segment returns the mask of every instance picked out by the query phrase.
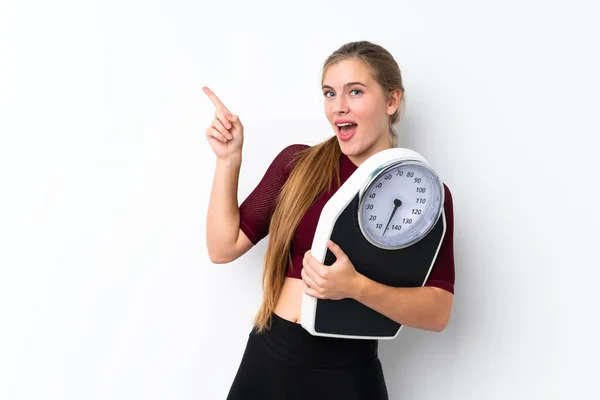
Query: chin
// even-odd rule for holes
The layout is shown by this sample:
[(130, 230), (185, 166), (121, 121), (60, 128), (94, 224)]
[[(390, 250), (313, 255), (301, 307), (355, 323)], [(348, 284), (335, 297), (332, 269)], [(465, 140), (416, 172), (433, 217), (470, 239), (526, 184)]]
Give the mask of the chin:
[(360, 154), (363, 150), (359, 144), (350, 144), (340, 140), (338, 139), (338, 143), (342, 152), (343, 153), (347, 156), (354, 156)]

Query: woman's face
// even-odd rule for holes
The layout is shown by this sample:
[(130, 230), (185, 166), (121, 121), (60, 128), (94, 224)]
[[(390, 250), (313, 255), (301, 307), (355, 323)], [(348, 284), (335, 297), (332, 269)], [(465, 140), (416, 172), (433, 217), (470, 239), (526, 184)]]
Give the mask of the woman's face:
[(334, 130), (343, 153), (347, 155), (358, 166), (370, 156), (382, 150), (389, 148), (389, 116), (393, 115), (399, 104), (399, 92), (389, 100), (378, 83), (373, 77), (368, 66), (358, 59), (348, 59), (329, 66), (324, 75), (323, 84), (324, 105), (326, 116)]

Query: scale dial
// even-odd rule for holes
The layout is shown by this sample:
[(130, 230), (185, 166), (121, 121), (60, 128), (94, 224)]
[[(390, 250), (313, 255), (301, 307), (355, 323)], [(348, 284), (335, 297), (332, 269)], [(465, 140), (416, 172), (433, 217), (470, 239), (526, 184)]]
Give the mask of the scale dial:
[(362, 233), (366, 239), (374, 245), (386, 249), (400, 249), (414, 244), (427, 235), (435, 225), (442, 212), (444, 197), (443, 184), (435, 172), (423, 162), (414, 160), (394, 161), (382, 167), (372, 173), (359, 194), (358, 222)]

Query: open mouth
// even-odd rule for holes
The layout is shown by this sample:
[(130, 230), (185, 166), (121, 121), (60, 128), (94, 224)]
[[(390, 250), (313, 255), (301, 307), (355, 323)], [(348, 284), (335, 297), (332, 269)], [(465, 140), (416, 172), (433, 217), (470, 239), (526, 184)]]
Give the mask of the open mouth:
[(356, 132), (357, 128), (357, 124), (348, 122), (349, 123), (340, 123), (336, 124), (338, 131), (338, 135), (343, 138), (349, 138)]

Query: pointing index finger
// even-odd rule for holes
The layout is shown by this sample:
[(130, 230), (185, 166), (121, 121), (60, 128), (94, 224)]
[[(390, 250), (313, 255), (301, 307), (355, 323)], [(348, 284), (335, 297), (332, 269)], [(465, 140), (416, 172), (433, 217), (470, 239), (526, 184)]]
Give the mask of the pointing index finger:
[(203, 87), (203, 90), (209, 98), (214, 105), (216, 107), (220, 109), (225, 112), (230, 112), (227, 108), (215, 94), (207, 87)]

